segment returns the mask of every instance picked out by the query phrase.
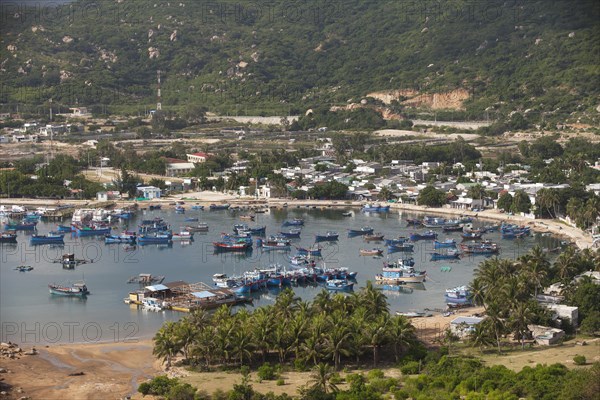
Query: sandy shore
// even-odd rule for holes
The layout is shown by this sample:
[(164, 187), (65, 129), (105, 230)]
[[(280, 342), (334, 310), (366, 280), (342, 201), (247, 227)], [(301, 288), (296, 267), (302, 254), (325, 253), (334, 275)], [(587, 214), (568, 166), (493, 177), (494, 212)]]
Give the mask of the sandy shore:
[[(32, 399), (56, 400), (71, 399), (92, 399), (105, 400), (120, 399), (135, 393), (138, 384), (160, 373), (160, 366), (152, 355), (152, 342), (148, 340), (135, 343), (95, 343), (55, 345), (38, 349), (39, 355), (24, 355), (17, 359), (0, 358), (0, 366), (9, 372), (0, 374), (3, 382), (11, 386), (9, 393), (11, 397), (1, 397), (11, 399), (26, 396)], [(83, 372), (83, 375), (70, 375)]]

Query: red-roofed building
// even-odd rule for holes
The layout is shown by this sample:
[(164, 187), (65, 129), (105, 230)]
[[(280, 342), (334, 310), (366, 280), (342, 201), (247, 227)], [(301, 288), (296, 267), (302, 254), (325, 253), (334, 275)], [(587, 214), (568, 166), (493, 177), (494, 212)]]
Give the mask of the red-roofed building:
[(204, 163), (209, 156), (208, 154), (201, 152), (191, 154), (187, 154), (187, 158), (188, 162), (195, 163)]

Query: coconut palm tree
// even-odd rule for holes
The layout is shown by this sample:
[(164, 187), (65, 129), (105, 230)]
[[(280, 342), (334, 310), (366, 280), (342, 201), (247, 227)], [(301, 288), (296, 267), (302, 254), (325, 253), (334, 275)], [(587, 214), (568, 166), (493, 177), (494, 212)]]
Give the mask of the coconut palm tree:
[(475, 326), (474, 331), (469, 335), (469, 339), (472, 343), (474, 345), (479, 347), (482, 354), (484, 348), (494, 343), (492, 336), (494, 331), (490, 327), (487, 318)]
[(575, 274), (578, 269), (577, 264), (577, 255), (572, 247), (567, 247), (557, 258), (553, 264), (553, 268), (556, 274), (561, 281), (565, 282), (571, 278)]
[(324, 289), (317, 294), (313, 300), (313, 308), (318, 312), (322, 312), (329, 313), (331, 310), (331, 295), (330, 291)]
[(372, 347), (373, 355), (373, 366), (376, 367), (379, 360), (379, 351), (382, 346), (387, 343), (388, 339), (389, 339), (387, 330), (389, 322), (389, 314), (381, 314), (372, 321), (366, 324), (363, 329), (363, 332), (368, 344)]
[(324, 346), (322, 342), (321, 336), (312, 334), (308, 337), (301, 343), (300, 348), (304, 359), (308, 361), (308, 360), (312, 360), (315, 366), (317, 365), (317, 359), (321, 356), (321, 352)]
[(274, 320), (272, 309), (272, 306), (267, 306), (265, 307), (261, 307), (257, 309), (252, 313), (250, 325), (254, 336), (254, 340), (257, 346), (257, 350), (261, 351), (262, 361), (265, 364), (267, 355), (271, 347), (271, 343)]
[(294, 291), (289, 288), (285, 288), (277, 297), (276, 301), (274, 305), (274, 310), (276, 314), (285, 319), (291, 319), (292, 315), (298, 308), (301, 298), (295, 295)]
[(349, 341), (351, 334), (349, 327), (345, 324), (336, 323), (331, 325), (330, 327), (324, 335), (325, 351), (330, 354), (334, 363), (335, 370), (338, 370), (340, 365), (342, 355), (346, 356), (350, 356), (349, 347)]
[(309, 321), (305, 314), (299, 313), (294, 316), (294, 318), (289, 322), (288, 327), (291, 343), (291, 345), (294, 349), (295, 358), (299, 359), (300, 348), (303, 341), (306, 335)]
[(389, 312), (389, 305), (386, 297), (381, 291), (376, 289), (373, 285), (373, 283), (369, 280), (364, 288), (359, 292), (359, 298), (362, 304), (367, 310), (372, 317), (390, 313)]
[(194, 342), (198, 333), (198, 331), (190, 321), (188, 318), (183, 318), (180, 322), (176, 324), (175, 330), (175, 334), (177, 339), (181, 346), (181, 350), (183, 355), (186, 360), (188, 359), (190, 347)]
[(334, 392), (334, 393), (338, 391), (337, 386), (331, 382), (331, 378), (334, 376), (334, 372), (328, 364), (324, 363), (319, 363), (314, 369), (309, 382), (313, 383), (313, 388), (320, 389), (324, 393)]
[(395, 316), (390, 319), (388, 327), (388, 333), (390, 340), (393, 345), (396, 363), (399, 361), (399, 357), (404, 347), (409, 346), (416, 338), (415, 334), (416, 330), (415, 328), (405, 316)]
[(501, 317), (501, 312), (499, 304), (495, 302), (490, 302), (486, 311), (486, 320), (488, 321), (486, 327), (492, 330), (496, 341), (497, 346), (498, 354), (501, 354), (501, 344), (500, 339), (506, 328), (505, 325), (505, 321)]
[(522, 345), (522, 349), (524, 349), (525, 343), (525, 339), (529, 332), (527, 325), (531, 323), (531, 321), (534, 316), (531, 306), (528, 302), (517, 302), (511, 310), (509, 321), (510, 326), (516, 338), (520, 340)]
[(172, 359), (178, 354), (182, 347), (176, 334), (177, 325), (178, 324), (172, 321), (168, 321), (158, 330), (153, 339), (154, 343), (153, 354), (154, 355), (166, 362), (166, 370), (170, 369)]

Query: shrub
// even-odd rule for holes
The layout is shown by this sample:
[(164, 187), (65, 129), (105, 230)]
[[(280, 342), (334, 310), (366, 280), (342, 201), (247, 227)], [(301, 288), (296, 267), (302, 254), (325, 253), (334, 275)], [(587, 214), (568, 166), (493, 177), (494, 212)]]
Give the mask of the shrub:
[(258, 376), (260, 380), (273, 380), (277, 378), (277, 375), (274, 367), (267, 363), (266, 363), (259, 367), (258, 370)]
[(587, 361), (585, 356), (581, 355), (575, 355), (573, 358), (575, 365), (585, 365)]
[(151, 380), (143, 383), (138, 386), (138, 391), (144, 395), (154, 395), (163, 396), (168, 394), (173, 387), (177, 386), (179, 382), (177, 378), (173, 378), (171, 379), (166, 376), (157, 376)]
[(308, 370), (304, 361), (297, 359), (295, 360), (294, 361), (294, 369), (299, 372), (304, 372)]
[(369, 371), (367, 375), (368, 380), (370, 381), (376, 379), (380, 379), (384, 378), (384, 373), (382, 370), (378, 369), (374, 369), (370, 371)]
[(281, 386), (285, 385), (285, 380), (282, 378), (281, 378), (277, 380), (276, 383), (277, 386)]
[(342, 383), (344, 380), (337, 372), (331, 375), (330, 382), (331, 383), (335, 385)]
[(409, 375), (418, 374), (420, 371), (420, 366), (419, 362), (415, 361), (410, 361), (406, 363), (400, 368), (402, 374)]

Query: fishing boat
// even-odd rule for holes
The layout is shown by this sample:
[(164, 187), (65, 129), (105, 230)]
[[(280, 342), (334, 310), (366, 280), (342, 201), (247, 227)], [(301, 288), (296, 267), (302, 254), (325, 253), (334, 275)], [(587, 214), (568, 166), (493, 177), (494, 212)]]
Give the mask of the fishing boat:
[(50, 284), (48, 285), (50, 293), (56, 295), (69, 296), (84, 297), (90, 293), (84, 281), (76, 282), (69, 286), (66, 286), (58, 284)]
[(0, 232), (0, 243), (17, 243), (17, 234), (15, 233), (2, 232), (1, 234)]
[(250, 221), (254, 221), (255, 220), (255, 216), (253, 215), (243, 215), (239, 216), (240, 220)]
[(190, 207), (192, 208), (190, 209), (195, 210), (204, 210), (204, 206), (202, 205), (194, 205)]
[(445, 290), (445, 300), (448, 306), (462, 306), (471, 304), (471, 295), (468, 286), (460, 286), (453, 288)]
[(26, 272), (30, 271), (34, 269), (32, 266), (28, 266), (23, 265), (13, 268), (17, 271), (22, 272)]
[(449, 250), (443, 253), (435, 252), (431, 253), (431, 260), (433, 261), (437, 260), (450, 259), (457, 259), (459, 258), (461, 253), (456, 249), (447, 249)]
[(179, 205), (175, 207), (175, 213), (180, 214), (184, 214), (185, 212), (185, 208), (181, 206), (179, 206)]
[(414, 219), (408, 218), (407, 220), (406, 218), (407, 226), (413, 226), (417, 227), (422, 225), (422, 221), (418, 219)]
[(230, 208), (230, 204), (212, 204), (209, 206), (209, 210), (214, 211), (223, 210), (227, 210)]
[(282, 231), (278, 233), (283, 237), (288, 238), (300, 238), (301, 232), (301, 230), (299, 229), (291, 229), (287, 231)]
[(297, 247), (297, 253), (300, 255), (307, 255), (315, 257), (321, 257), (322, 255), (322, 250), (320, 247), (309, 249), (304, 248), (300, 247)]
[(384, 238), (384, 234), (378, 233), (374, 233), (376, 234), (368, 234), (364, 235), (364, 240), (367, 241), (382, 241)]
[(494, 254), (498, 253), (500, 249), (495, 243), (485, 242), (480, 242), (482, 243), (460, 244), (460, 247), (463, 252), (467, 254), (478, 255), (487, 255)]
[(208, 224), (206, 223), (200, 223), (196, 225), (187, 225), (184, 227), (186, 231), (191, 232), (208, 232), (209, 228)]
[(501, 235), (503, 239), (519, 239), (524, 237), (527, 236), (527, 232), (523, 231), (502, 231)]
[(349, 229), (348, 232), (348, 236), (356, 236), (363, 235), (372, 234), (374, 230), (371, 226), (365, 226), (358, 229)]
[(128, 284), (132, 284), (136, 283), (144, 285), (160, 284), (164, 281), (165, 277), (166, 276), (158, 276), (147, 273), (141, 273), (137, 276), (133, 276), (129, 278), (127, 282)]
[(399, 245), (408, 242), (409, 238), (401, 236), (398, 237), (393, 239), (385, 239), (385, 244), (389, 246), (390, 245)]
[(84, 237), (93, 236), (104, 236), (111, 233), (111, 227), (109, 226), (105, 227), (101, 227), (93, 225), (89, 226), (84, 226), (76, 224), (73, 227), (77, 235), (81, 237), (86, 236)]
[(413, 257), (410, 257), (406, 258), (401, 258), (393, 262), (389, 263), (390, 262), (385, 262), (383, 263), (384, 267), (392, 267), (403, 268), (405, 269), (410, 267), (414, 267), (415, 263), (415, 261)]
[(234, 233), (239, 234), (246, 233), (250, 235), (256, 235), (261, 236), (265, 234), (266, 232), (266, 226), (261, 226), (249, 227), (248, 225), (244, 224), (235, 224), (233, 227)]
[(243, 252), (248, 251), (252, 249), (252, 243), (245, 241), (223, 241), (219, 242), (213, 242), (213, 244), (215, 251), (232, 252)]
[(70, 226), (62, 225), (58, 225), (57, 228), (57, 232), (68, 233), (73, 231), (73, 228)]
[(350, 211), (346, 212), (344, 212), (343, 211), (342, 216), (346, 217), (350, 217), (354, 214)]
[(64, 233), (50, 232), (45, 235), (32, 235), (30, 241), (31, 245), (50, 244), (60, 244), (64, 243)]
[(134, 251), (138, 248), (137, 247), (136, 245), (125, 245), (123, 248), (124, 251), (129, 252)]
[(431, 317), (433, 314), (430, 313), (413, 311), (403, 312), (397, 311), (396, 314), (398, 316), (403, 316), (407, 318), (414, 318), (427, 317)]
[(289, 250), (291, 247), (291, 243), (288, 239), (275, 237), (272, 236), (265, 240), (259, 239), (257, 241), (257, 246), (265, 250)]
[(463, 226), (459, 224), (452, 224), (448, 225), (444, 225), (442, 228), (444, 232), (458, 232), (463, 230)]
[(374, 248), (372, 249), (360, 249), (359, 251), (359, 255), (364, 256), (380, 256), (383, 254), (383, 250), (379, 248)]
[(413, 252), (414, 250), (414, 244), (408, 243), (401, 243), (397, 244), (391, 244), (387, 245), (388, 251), (388, 253), (401, 252)]
[(430, 230), (422, 233), (411, 233), (410, 236), (410, 240), (412, 241), (425, 240), (432, 240), (437, 239), (438, 234), (437, 233)]
[(478, 240), (482, 238), (482, 233), (480, 232), (463, 232), (461, 235), (462, 239), (465, 240)]
[(170, 225), (161, 218), (158, 217), (151, 220), (143, 220), (140, 225), (138, 231), (140, 233), (162, 232), (170, 230)]
[(303, 226), (304, 224), (304, 220), (300, 218), (295, 218), (293, 219), (284, 221), (283, 226)]
[(231, 288), (235, 286), (236, 286), (236, 280), (233, 278), (229, 277), (225, 274), (219, 273), (213, 275), (212, 279), (215, 285), (216, 286), (222, 288)]
[(138, 244), (144, 246), (142, 245), (155, 244), (168, 244), (172, 243), (172, 234), (167, 232), (155, 232), (157, 233), (140, 235), (137, 240)]
[(197, 217), (186, 217), (184, 221), (187, 222), (198, 222), (199, 218)]
[(375, 276), (376, 281), (380, 283), (396, 284), (403, 283), (423, 283), (426, 278), (426, 271), (417, 271), (412, 267), (398, 266), (389, 266), (382, 269), (382, 273)]
[(367, 204), (363, 206), (361, 210), (364, 212), (371, 212), (382, 213), (389, 212), (390, 208), (390, 205), (382, 206), (378, 204)]
[(24, 231), (31, 231), (36, 230), (37, 222), (38, 221), (31, 221), (29, 222), (9, 223), (5, 224), (5, 230)]
[(132, 211), (123, 211), (113, 214), (114, 217), (124, 220), (128, 220), (132, 218), (134, 214)]
[(448, 222), (445, 218), (437, 217), (427, 216), (422, 220), (422, 225), (427, 228), (442, 228), (447, 225), (452, 225), (448, 223)]
[(150, 205), (149, 208), (149, 210), (161, 210), (161, 205)]
[(453, 239), (447, 239), (442, 242), (435, 240), (434, 243), (434, 249), (447, 248), (452, 248), (456, 247), (456, 241)]
[[(87, 263), (88, 261), (84, 259), (76, 259), (74, 253), (65, 253), (67, 254), (63, 254), (61, 258), (53, 260), (54, 263), (60, 263), (62, 264), (64, 268), (72, 268), (78, 265)], [(93, 263), (93, 260), (89, 261)]]
[(111, 244), (115, 243), (122, 244), (120, 243), (134, 244), (136, 241), (136, 235), (133, 234), (123, 233), (119, 235), (105, 235), (105, 244)]
[(325, 286), (327, 290), (338, 291), (349, 291), (353, 290), (354, 282), (351, 282), (345, 279), (331, 279), (326, 281), (326, 285)]
[(315, 242), (333, 241), (337, 241), (339, 237), (338, 233), (333, 231), (329, 231), (324, 234), (317, 234), (315, 237)]
[(188, 231), (181, 231), (181, 232), (173, 234), (171, 239), (174, 241), (193, 240), (193, 233)]

